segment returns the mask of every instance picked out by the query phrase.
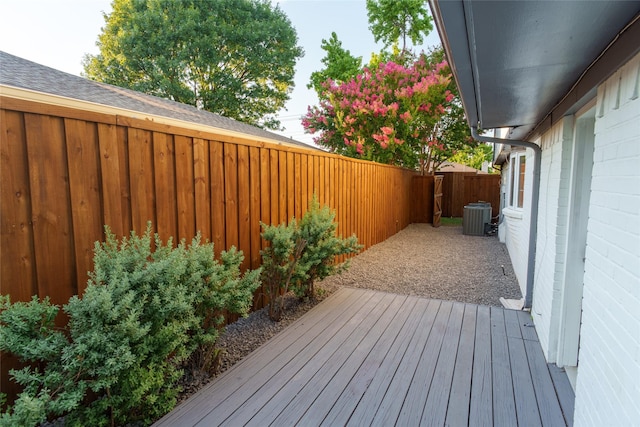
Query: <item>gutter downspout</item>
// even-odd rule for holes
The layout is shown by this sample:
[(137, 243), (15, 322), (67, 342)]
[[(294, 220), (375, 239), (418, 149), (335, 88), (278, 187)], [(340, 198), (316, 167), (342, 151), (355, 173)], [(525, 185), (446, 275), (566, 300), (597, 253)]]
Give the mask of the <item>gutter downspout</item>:
[(539, 197), (540, 181), (541, 159), (542, 150), (540, 146), (528, 141), (504, 139), (479, 135), (476, 127), (470, 127), (472, 137), (481, 142), (497, 143), (514, 146), (518, 146), (532, 149), (534, 153), (533, 183), (530, 222), (529, 244), (527, 270), (527, 274), (526, 291), (524, 305), (524, 309), (531, 309), (535, 274), (535, 263)]

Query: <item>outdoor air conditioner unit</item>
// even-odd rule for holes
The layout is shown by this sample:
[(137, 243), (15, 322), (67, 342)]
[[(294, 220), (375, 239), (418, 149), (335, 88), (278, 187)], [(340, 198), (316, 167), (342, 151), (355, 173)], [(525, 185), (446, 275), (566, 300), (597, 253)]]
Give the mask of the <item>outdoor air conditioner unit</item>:
[(489, 202), (473, 202), (475, 203), (470, 203), (466, 206), (476, 206), (483, 207), (484, 209), (484, 213), (483, 220), (485, 224), (491, 223), (492, 213), (491, 203)]
[(468, 235), (483, 236), (485, 233), (485, 224), (491, 222), (491, 208), (490, 204), (477, 203), (479, 204), (471, 204), (463, 207), (463, 234)]

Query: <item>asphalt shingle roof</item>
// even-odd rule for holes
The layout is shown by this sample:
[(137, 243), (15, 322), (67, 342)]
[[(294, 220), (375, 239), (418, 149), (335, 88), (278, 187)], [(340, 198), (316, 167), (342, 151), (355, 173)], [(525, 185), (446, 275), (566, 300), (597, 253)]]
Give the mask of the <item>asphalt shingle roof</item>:
[(8, 86), (90, 102), (102, 105), (136, 111), (140, 113), (180, 120), (196, 124), (210, 126), (226, 130), (269, 139), (313, 149), (309, 145), (221, 115), (198, 109), (193, 106), (115, 86), (90, 80), (70, 74), (0, 51), (0, 84)]

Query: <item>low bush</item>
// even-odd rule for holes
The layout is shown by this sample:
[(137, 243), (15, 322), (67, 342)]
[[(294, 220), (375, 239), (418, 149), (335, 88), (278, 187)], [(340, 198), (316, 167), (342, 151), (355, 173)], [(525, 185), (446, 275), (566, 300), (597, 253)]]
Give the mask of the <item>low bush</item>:
[(315, 298), (314, 282), (341, 271), (348, 267), (348, 261), (340, 265), (335, 265), (335, 256), (357, 253), (363, 246), (358, 244), (355, 234), (346, 239), (336, 236), (335, 214), (328, 206), (320, 207), (315, 195), (310, 202), (308, 210), (298, 223), (293, 217), (288, 224), (272, 225), (262, 224), (263, 230), (262, 236), (269, 244), (262, 252), (262, 281), (269, 299), (269, 315), (272, 320), (279, 321), (283, 310), (283, 295), (292, 289), (299, 298)]
[(297, 221), (293, 218), (288, 224), (282, 224), (275, 226), (261, 223), (263, 228), (262, 237), (270, 244), (261, 251), (262, 261), (262, 285), (268, 297), (269, 317), (275, 321), (279, 321), (283, 312), (283, 295), (287, 293), (293, 276), (297, 276), (302, 273), (296, 271), (302, 269), (298, 262), (307, 242), (298, 238)]
[(311, 298), (315, 297), (314, 283), (331, 275), (344, 271), (349, 265), (349, 261), (339, 264), (335, 264), (335, 256), (356, 254), (364, 247), (358, 243), (357, 237), (353, 235), (347, 238), (343, 238), (336, 235), (337, 224), (335, 220), (335, 212), (327, 206), (320, 207), (315, 194), (309, 204), (309, 209), (303, 216), (298, 226), (296, 238), (306, 242), (298, 262), (301, 268), (297, 269), (293, 278), (292, 289), (299, 298)]
[(187, 246), (184, 241), (173, 249), (171, 238), (165, 246), (156, 234), (152, 240), (150, 223), (144, 235), (138, 237), (134, 232), (120, 242), (106, 227), (106, 241), (95, 245), (94, 268), (83, 297), (73, 296), (63, 308), (69, 322), (64, 329), (55, 328), (54, 321), (61, 308), (35, 297), (29, 302), (11, 303), (8, 296), (2, 296), (0, 311), (0, 349), (15, 354), (20, 360), (33, 363), (26, 368), (11, 371), (12, 379), (25, 388), (12, 407), (0, 417), (0, 424), (34, 426), (52, 416), (66, 415), (65, 424), (73, 426), (88, 425), (94, 426), (119, 425), (135, 421), (148, 424), (174, 407), (179, 390), (177, 384), (185, 364), (199, 354), (195, 364), (207, 370), (222, 321), (222, 310), (244, 314), (250, 309), (253, 292), (259, 284), (259, 271), (247, 272), (243, 277), (238, 269), (244, 255), (234, 249), (221, 255), (222, 264), (215, 261), (212, 244), (201, 244), (199, 235)]

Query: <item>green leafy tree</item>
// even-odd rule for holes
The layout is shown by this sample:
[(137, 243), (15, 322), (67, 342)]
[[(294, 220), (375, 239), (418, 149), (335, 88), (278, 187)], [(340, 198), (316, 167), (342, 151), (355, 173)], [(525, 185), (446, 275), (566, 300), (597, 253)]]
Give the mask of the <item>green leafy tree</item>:
[[(422, 174), (434, 172), (445, 161), (451, 160), (452, 156), (461, 151), (472, 150), (478, 145), (471, 137), (463, 106), (455, 80), (451, 77), (446, 88), (452, 96), (446, 112), (433, 126), (429, 144), (420, 146), (420, 170)], [(446, 61), (445, 53), (442, 46), (438, 46), (424, 55), (427, 67), (433, 68)], [(451, 71), (448, 65), (443, 69), (451, 76)]]
[(174, 100), (251, 124), (277, 130), (281, 126), (274, 114), (284, 106), (294, 85), (293, 80), (296, 60), (303, 55), (303, 51), (297, 44), (297, 35), (290, 21), (280, 8), (265, 0), (113, 0), (111, 13), (104, 16), (106, 24), (98, 38), (99, 54), (84, 56), (84, 71), (86, 76), (95, 80)]
[(474, 146), (469, 146), (455, 153), (449, 160), (456, 163), (467, 165), (476, 169), (481, 170), (483, 165), (485, 162), (490, 163), (493, 159), (493, 149), (491, 145), (485, 144), (479, 144)]
[(342, 47), (342, 43), (338, 38), (336, 33), (333, 31), (329, 40), (323, 39), (320, 47), (327, 53), (321, 60), (324, 67), (322, 70), (313, 72), (310, 78), (310, 83), (306, 86), (310, 89), (313, 88), (317, 93), (319, 98), (323, 99), (326, 88), (324, 85), (329, 79), (335, 82), (342, 82), (350, 80), (362, 71), (362, 58), (353, 56), (350, 52)]
[(423, 42), (423, 37), (433, 30), (432, 19), (428, 12), (428, 6), (424, 0), (367, 0), (366, 4), (369, 24), (369, 28), (373, 35), (376, 42), (382, 41), (387, 48), (395, 43), (401, 43), (402, 52), (407, 51), (407, 38), (415, 45)]

